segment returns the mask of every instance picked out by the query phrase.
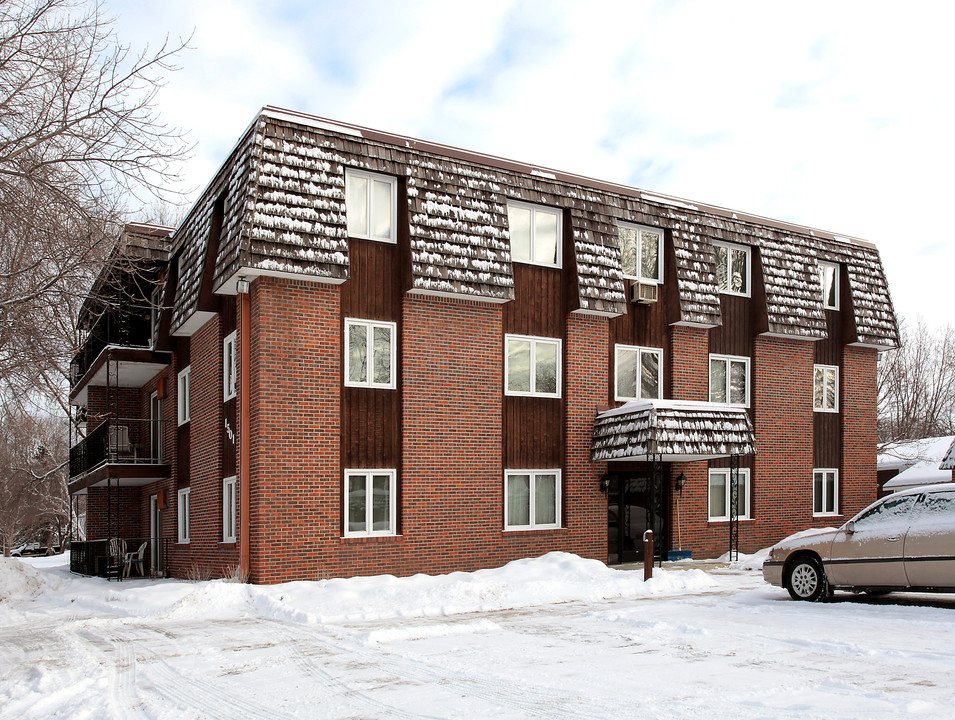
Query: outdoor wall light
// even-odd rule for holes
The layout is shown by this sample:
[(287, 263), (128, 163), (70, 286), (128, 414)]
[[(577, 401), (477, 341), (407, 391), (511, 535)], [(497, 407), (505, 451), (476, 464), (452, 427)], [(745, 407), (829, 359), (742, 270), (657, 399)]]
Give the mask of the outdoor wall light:
[(676, 491), (682, 493), (682, 491), (686, 481), (686, 477), (684, 473), (681, 472), (677, 477), (675, 481), (675, 487)]
[(250, 289), (250, 281), (243, 277), (239, 277), (236, 282), (236, 290), (237, 294), (248, 294)]
[(602, 493), (608, 492), (609, 486), (609, 475), (605, 475), (600, 478), (599, 484), (599, 488)]

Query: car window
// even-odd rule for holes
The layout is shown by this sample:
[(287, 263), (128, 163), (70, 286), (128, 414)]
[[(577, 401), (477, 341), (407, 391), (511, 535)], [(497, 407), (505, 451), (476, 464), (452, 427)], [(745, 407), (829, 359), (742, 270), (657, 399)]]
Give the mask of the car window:
[(891, 527), (907, 522), (909, 514), (915, 505), (918, 498), (918, 495), (905, 495), (896, 497), (889, 497), (882, 503), (870, 509), (855, 520), (855, 530), (874, 530), (884, 527)]
[(928, 494), (923, 498), (920, 518), (936, 520), (951, 518), (955, 519), (955, 491), (951, 492), (941, 492)]

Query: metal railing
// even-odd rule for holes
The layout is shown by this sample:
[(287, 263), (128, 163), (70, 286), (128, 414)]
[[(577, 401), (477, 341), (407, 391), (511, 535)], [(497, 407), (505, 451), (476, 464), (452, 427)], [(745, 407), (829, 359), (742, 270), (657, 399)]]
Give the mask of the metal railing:
[(70, 449), (70, 477), (76, 477), (105, 463), (144, 464), (158, 464), (163, 463), (159, 421), (139, 418), (110, 418), (98, 425)]
[(118, 537), (116, 538), (71, 542), (70, 572), (89, 576), (120, 580), (127, 578), (168, 576), (167, 553), (169, 538), (151, 538)]
[(110, 345), (139, 348), (150, 348), (152, 341), (152, 326), (148, 307), (127, 306), (123, 313), (105, 313), (91, 328), (83, 345), (72, 359), (70, 370), (71, 387), (75, 385), (89, 369), (104, 348)]

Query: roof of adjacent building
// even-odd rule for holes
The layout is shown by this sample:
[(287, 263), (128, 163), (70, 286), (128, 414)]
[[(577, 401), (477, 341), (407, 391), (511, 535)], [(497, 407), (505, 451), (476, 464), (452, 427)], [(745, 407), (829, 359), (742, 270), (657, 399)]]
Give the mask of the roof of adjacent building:
[(591, 460), (595, 462), (618, 460), (642, 460), (661, 455), (664, 461), (697, 460), (735, 455), (751, 455), (756, 453), (753, 425), (745, 408), (719, 404), (670, 400), (643, 400), (628, 402), (620, 407), (599, 413), (594, 423)]
[(940, 465), (940, 469), (947, 470), (955, 470), (955, 438), (954, 436), (944, 456)]
[(881, 446), (877, 457), (877, 467), (879, 471), (896, 469), (902, 471), (920, 463), (927, 463), (937, 468), (955, 443), (955, 435), (943, 436), (900, 441), (886, 444)]
[[(575, 271), (579, 310), (610, 315), (626, 313), (625, 288), (616, 228), (621, 221), (667, 229), (674, 245), (679, 323), (713, 327), (721, 322), (719, 293), (715, 277), (713, 242), (731, 242), (753, 247), (753, 265), (761, 278), (769, 333), (811, 339), (826, 337), (826, 324), (817, 274), (818, 261), (840, 262), (846, 269), (855, 342), (864, 346), (891, 347), (897, 344), (896, 322), (880, 257), (873, 245), (857, 239), (482, 154), (267, 106), (261, 111), (173, 237), (173, 254), (179, 261), (179, 280), (172, 322), (174, 333), (197, 311), (204, 258), (214, 256), (214, 292), (231, 293), (238, 273), (275, 275), (338, 283), (348, 279), (349, 259), (345, 214), (345, 167), (397, 176), (403, 183), (410, 240), (412, 291), (500, 302), (513, 299), (513, 280), (507, 219), (507, 202), (516, 200), (564, 208), (572, 230), (573, 256), (565, 259)], [(216, 238), (212, 232), (217, 216), (223, 222)]]

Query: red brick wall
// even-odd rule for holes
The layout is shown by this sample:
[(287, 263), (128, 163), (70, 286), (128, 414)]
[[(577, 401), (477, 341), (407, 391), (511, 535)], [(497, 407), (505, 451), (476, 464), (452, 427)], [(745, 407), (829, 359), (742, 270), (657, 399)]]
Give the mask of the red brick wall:
[(340, 537), (341, 477), (339, 465), (339, 391), (341, 380), (341, 349), (338, 288), (334, 286), (261, 277), (253, 283), (251, 298), (251, 469), (251, 572), (254, 582), (270, 583), (293, 578), (314, 579), (334, 574), (325, 570), (329, 548)]
[(708, 333), (707, 329), (684, 326), (673, 326), (670, 341), (670, 356), (672, 360), (672, 399), (696, 401), (707, 401), (709, 397), (708, 362), (709, 348)]

